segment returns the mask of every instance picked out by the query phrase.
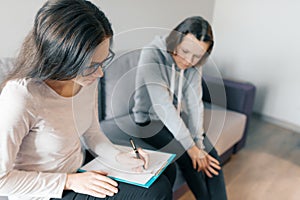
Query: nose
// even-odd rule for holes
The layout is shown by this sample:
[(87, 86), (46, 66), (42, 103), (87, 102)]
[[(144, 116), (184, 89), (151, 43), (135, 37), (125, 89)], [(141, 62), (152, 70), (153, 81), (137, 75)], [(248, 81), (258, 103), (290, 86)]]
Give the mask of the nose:
[(193, 63), (193, 55), (191, 54), (187, 55), (185, 57), (186, 62), (190, 63), (189, 64)]

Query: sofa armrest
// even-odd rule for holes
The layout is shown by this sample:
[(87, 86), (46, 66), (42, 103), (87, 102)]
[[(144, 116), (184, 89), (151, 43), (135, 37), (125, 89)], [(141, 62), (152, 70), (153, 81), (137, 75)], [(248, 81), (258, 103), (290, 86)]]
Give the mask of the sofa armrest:
[(221, 79), (209, 76), (203, 76), (202, 82), (203, 92), (203, 101), (225, 107), (230, 110), (245, 114), (247, 117), (246, 124), (243, 136), (241, 140), (236, 144), (233, 151), (236, 152), (241, 149), (245, 145), (250, 118), (252, 112), (254, 101), (256, 88), (253, 84), (245, 82), (231, 80), (225, 79)]
[[(253, 84), (249, 83), (231, 80), (225, 79), (221, 80), (217, 78), (209, 76), (204, 76), (202, 81), (203, 91), (203, 101), (204, 101), (225, 107), (230, 110), (231, 110), (245, 114), (248, 118), (251, 115), (253, 107), (255, 94), (255, 87)], [(211, 93), (215, 94), (212, 103), (211, 97)], [(224, 101), (224, 96), (226, 97)]]

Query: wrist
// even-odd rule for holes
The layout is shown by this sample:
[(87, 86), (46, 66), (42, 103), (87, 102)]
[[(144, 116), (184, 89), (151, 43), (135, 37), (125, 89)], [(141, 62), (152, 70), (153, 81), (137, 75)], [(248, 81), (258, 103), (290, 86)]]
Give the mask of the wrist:
[(196, 146), (200, 149), (204, 150), (205, 149), (205, 145), (204, 145), (202, 137), (201, 139), (199, 138), (198, 137), (195, 141)]
[(74, 174), (67, 174), (66, 178), (65, 187), (64, 185), (64, 190), (71, 190), (73, 179)]

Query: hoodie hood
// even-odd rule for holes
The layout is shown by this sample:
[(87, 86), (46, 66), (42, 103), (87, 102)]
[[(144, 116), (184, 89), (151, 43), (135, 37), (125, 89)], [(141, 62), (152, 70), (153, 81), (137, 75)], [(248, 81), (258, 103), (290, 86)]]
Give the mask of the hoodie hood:
[(164, 63), (168, 63), (169, 64), (165, 66), (172, 68), (172, 64), (175, 64), (175, 68), (177, 72), (179, 69), (176, 64), (172, 56), (167, 50), (166, 45), (166, 41), (167, 35), (163, 36), (156, 36), (152, 42), (146, 47), (149, 48), (157, 49), (159, 52), (161, 59), (164, 59)]

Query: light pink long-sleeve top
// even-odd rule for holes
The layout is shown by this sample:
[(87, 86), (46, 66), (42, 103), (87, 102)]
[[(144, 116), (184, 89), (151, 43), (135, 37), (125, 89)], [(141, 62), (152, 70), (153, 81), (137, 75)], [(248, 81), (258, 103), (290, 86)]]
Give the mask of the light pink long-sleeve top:
[(100, 129), (98, 120), (97, 103), (97, 80), (89, 86), (84, 87), (74, 96), (69, 98), (63, 97), (58, 94), (42, 81), (31, 79), (21, 79), (8, 82), (2, 91), (0, 97), (0, 195), (9, 196), (9, 199), (36, 200), (47, 200), (51, 198), (61, 198), (65, 184), (67, 173), (76, 172), (78, 168), (82, 165), (84, 156), (82, 149), (83, 144), (87, 145), (91, 150), (99, 154), (105, 152), (104, 156), (114, 157), (118, 152)]

